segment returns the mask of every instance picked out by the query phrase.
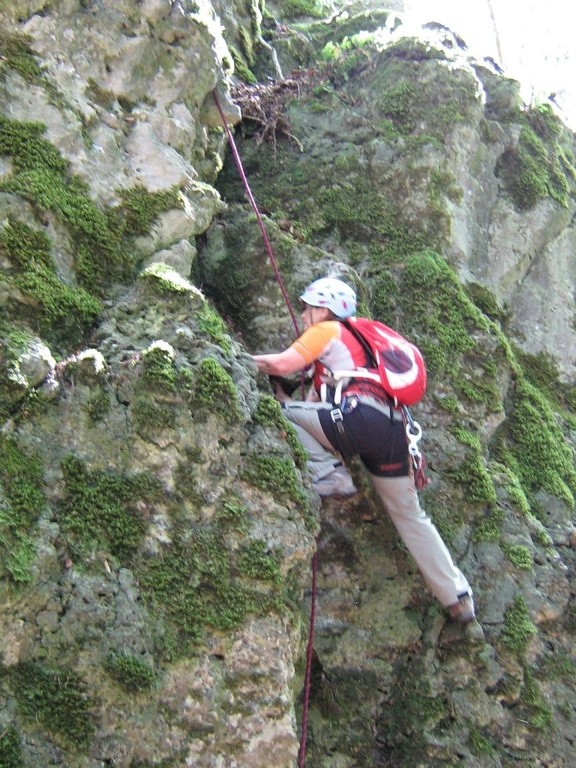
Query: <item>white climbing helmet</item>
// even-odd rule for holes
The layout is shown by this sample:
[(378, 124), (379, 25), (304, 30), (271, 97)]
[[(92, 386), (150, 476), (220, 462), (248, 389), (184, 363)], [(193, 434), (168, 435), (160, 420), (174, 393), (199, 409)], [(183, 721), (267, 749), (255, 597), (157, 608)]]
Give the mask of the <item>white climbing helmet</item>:
[(355, 314), (357, 304), (356, 293), (351, 287), (339, 279), (333, 278), (321, 278), (311, 283), (305, 290), (299, 298), (305, 303), (311, 306), (318, 307), (325, 307), (332, 311), (334, 315), (340, 319), (345, 319)]

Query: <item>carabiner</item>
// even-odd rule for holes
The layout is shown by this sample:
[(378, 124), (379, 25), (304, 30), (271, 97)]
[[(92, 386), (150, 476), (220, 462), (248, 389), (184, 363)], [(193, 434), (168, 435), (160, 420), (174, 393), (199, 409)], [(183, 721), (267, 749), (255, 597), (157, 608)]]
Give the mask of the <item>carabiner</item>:
[(418, 448), (418, 443), (422, 436), (422, 429), (418, 422), (411, 420), (406, 425), (405, 429), (408, 440), (408, 447), (409, 453), (413, 456), (420, 456), (420, 452)]

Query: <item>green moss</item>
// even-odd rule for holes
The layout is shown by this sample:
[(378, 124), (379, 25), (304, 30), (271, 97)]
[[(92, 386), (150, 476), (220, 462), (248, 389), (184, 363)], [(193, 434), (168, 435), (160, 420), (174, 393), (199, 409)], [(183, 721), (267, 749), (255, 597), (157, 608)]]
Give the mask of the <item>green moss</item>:
[(266, 394), (261, 394), (259, 398), (257, 406), (253, 416), (255, 422), (265, 426), (269, 426), (278, 428), (283, 424), (282, 410), (280, 404), (272, 395)]
[(474, 539), (478, 541), (498, 541), (502, 533), (502, 525), (504, 521), (505, 515), (504, 509), (499, 505), (495, 504), (491, 504), (488, 508), (487, 513), (476, 523), (474, 533)]
[(484, 462), (481, 452), (481, 444), (477, 435), (459, 427), (455, 426), (451, 430), (462, 443), (470, 448), (464, 460), (456, 470), (448, 472), (453, 479), (464, 487), (466, 499), (472, 502), (494, 504), (497, 499), (493, 481)]
[(541, 673), (545, 679), (552, 679), (567, 682), (572, 685), (576, 684), (576, 661), (567, 653), (557, 649), (554, 655), (546, 658)]
[(142, 380), (145, 385), (152, 388), (169, 391), (175, 391), (178, 377), (174, 362), (175, 354), (173, 349), (169, 344), (160, 341), (154, 343), (143, 352), (142, 357)]
[(215, 515), (215, 522), (223, 531), (234, 530), (240, 533), (247, 533), (250, 527), (249, 516), (249, 511), (245, 504), (234, 493), (230, 493), (219, 500)]
[(301, 486), (301, 481), (297, 474), (292, 460), (278, 456), (260, 456), (252, 455), (247, 458), (245, 468), (242, 475), (243, 479), (262, 489), (270, 492), (280, 500), (288, 499), (302, 506), (305, 511), (309, 508), (309, 502)]
[[(339, 88), (350, 79), (354, 77), (370, 60), (373, 52), (364, 49), (374, 41), (374, 34), (364, 31), (353, 35), (343, 37), (340, 42), (328, 41), (323, 48), (320, 55), (321, 60), (327, 63), (330, 82), (334, 87)], [(316, 101), (312, 106), (312, 110), (317, 104)]]
[(187, 460), (179, 462), (174, 473), (174, 490), (176, 497), (185, 501), (191, 502), (194, 507), (201, 508), (204, 504), (204, 500), (202, 494), (199, 490), (197, 482), (197, 474), (194, 461), (191, 457), (191, 451), (185, 451)]
[(176, 297), (180, 296), (186, 299), (192, 298), (203, 303), (204, 298), (200, 290), (187, 280), (180, 275), (175, 269), (162, 262), (155, 262), (140, 273), (139, 278), (143, 283), (154, 287), (157, 292), (163, 296)]
[(88, 78), (87, 83), (86, 93), (88, 97), (91, 100), (108, 109), (111, 109), (117, 99), (117, 95), (113, 91), (104, 89), (92, 78)]
[(231, 352), (231, 343), (228, 329), (221, 317), (207, 301), (203, 303), (197, 316), (197, 320), (200, 330), (204, 333), (226, 353)]
[(379, 99), (379, 105), (383, 114), (390, 119), (396, 128), (410, 132), (414, 129), (414, 122), (412, 113), (417, 91), (416, 87), (413, 83), (406, 81), (402, 81), (383, 93)]
[(145, 439), (149, 439), (156, 431), (166, 429), (174, 429), (177, 422), (177, 411), (175, 407), (172, 403), (160, 401), (146, 397), (137, 397), (134, 402), (131, 411), (135, 430)]
[(22, 751), (20, 735), (14, 726), (9, 726), (0, 732), (0, 768), (25, 768)]
[(491, 410), (496, 411), (500, 410), (501, 398), (500, 390), (498, 384), (495, 380), (496, 371), (490, 366), (490, 361), (486, 361), (484, 368), (487, 377), (469, 376), (465, 379), (461, 379), (456, 383), (457, 389), (462, 398), (466, 400), (470, 403), (485, 404), (492, 404)]
[(13, 173), (0, 183), (0, 190), (14, 193), (31, 202), (36, 208), (50, 211), (69, 228), (75, 251), (75, 268), (81, 287), (93, 294), (99, 294), (113, 281), (127, 279), (131, 274), (136, 258), (132, 241), (134, 236), (148, 231), (158, 214), (165, 210), (181, 206), (177, 191), (173, 189), (151, 194), (142, 187), (118, 191), (123, 204), (112, 208), (103, 209), (90, 198), (88, 185), (79, 177), (70, 173), (69, 164), (42, 135), (46, 127), (42, 123), (13, 121), (0, 116), (0, 155), (6, 155), (12, 158)]
[(510, 416), (510, 435), (513, 441), (509, 449), (516, 461), (518, 472), (524, 488), (532, 492), (543, 489), (566, 503), (570, 508), (574, 507), (576, 488), (576, 471), (574, 463), (574, 452), (561, 431), (556, 416), (545, 397), (531, 384), (525, 380), (518, 380), (515, 387), (514, 406)]
[(104, 664), (105, 669), (115, 681), (119, 683), (127, 692), (140, 692), (150, 690), (154, 685), (156, 678), (155, 672), (150, 665), (135, 655), (123, 652), (111, 652), (106, 658)]
[(541, 106), (526, 111), (522, 117), (522, 124), (518, 144), (504, 154), (497, 165), (497, 172), (502, 178), (517, 208), (521, 210), (527, 210), (533, 207), (539, 199), (550, 197), (563, 206), (567, 207), (570, 194), (574, 191), (573, 164), (567, 163), (563, 143), (569, 144), (569, 138), (563, 139), (564, 130), (561, 123), (548, 106)]
[(459, 123), (471, 121), (478, 104), (475, 80), (471, 75), (463, 70), (453, 70), (437, 67), (434, 76), (434, 88), (430, 88), (423, 75), (422, 60), (440, 60), (446, 57), (443, 52), (413, 40), (406, 39), (388, 47), (378, 55), (375, 82), (379, 93), (374, 100), (375, 114), (390, 121), (398, 133), (412, 141), (416, 140), (415, 147), (423, 143), (443, 145), (452, 128)]
[(246, 83), (253, 85), (259, 81), (251, 70), (243, 54), (237, 47), (230, 45), (229, 49), (233, 59), (235, 68), (235, 74)]
[[(416, 661), (409, 656), (398, 666), (390, 695), (390, 699), (386, 704), (386, 717), (381, 726), (379, 737), (394, 746), (394, 754), (398, 765), (426, 765), (429, 757), (429, 738), (435, 727), (448, 716), (449, 707), (445, 699), (439, 696), (434, 696), (429, 681), (429, 676), (424, 667), (424, 661)], [(409, 738), (398, 739), (398, 734), (409, 734)]]
[(503, 486), (506, 494), (507, 500), (517, 512), (528, 517), (531, 513), (530, 505), (520, 479), (518, 475), (511, 466), (497, 461), (490, 462), (489, 470), (496, 484), (497, 482)]
[(533, 355), (516, 348), (515, 352), (527, 380), (548, 399), (552, 407), (560, 409), (572, 407), (570, 401), (571, 387), (560, 380), (560, 374), (558, 363), (550, 354), (543, 352)]
[(177, 420), (177, 413), (174, 405), (170, 403), (160, 401), (139, 395), (134, 401), (132, 405), (131, 412), (135, 430), (145, 439), (150, 438), (158, 430), (175, 428)]
[(428, 188), (428, 195), (431, 205), (435, 208), (441, 207), (442, 211), (445, 210), (440, 200), (444, 197), (457, 204), (461, 204), (463, 193), (461, 188), (457, 186), (455, 176), (450, 172), (433, 169)]
[(106, 386), (104, 385), (99, 385), (91, 392), (88, 401), (86, 405), (86, 409), (90, 423), (95, 425), (101, 422), (110, 411), (110, 395)]
[[(531, 535), (534, 542), (539, 545), (546, 549), (554, 549), (554, 544), (553, 539), (543, 526), (542, 526), (533, 531)], [(537, 517), (533, 516), (534, 520), (537, 521)]]
[(481, 456), (475, 453), (469, 452), (456, 471), (450, 471), (449, 474), (456, 482), (463, 486), (467, 500), (474, 503), (493, 503), (497, 500), (493, 482)]
[(396, 263), (412, 253), (430, 244), (427, 236), (405, 220), (400, 209), (384, 194), (376, 190), (363, 178), (345, 175), (320, 191), (318, 202), (321, 207), (324, 226), (336, 227), (344, 239), (367, 241), (373, 240), (373, 261), (380, 263)]
[[(36, 85), (43, 88), (51, 102), (60, 108), (64, 106), (72, 111), (76, 110), (67, 102), (62, 93), (45, 75), (42, 67), (38, 62), (38, 57), (31, 48), (32, 39), (27, 35), (0, 33), (0, 81), (5, 79), (6, 73), (11, 70), (17, 72), (29, 85)], [(77, 117), (81, 118), (77, 111)]]
[(86, 750), (91, 744), (95, 728), (93, 713), (94, 701), (80, 677), (71, 671), (34, 662), (20, 663), (10, 671), (10, 678), (19, 711), (33, 722), (38, 723), (62, 746), (76, 750)]
[(146, 235), (160, 214), (168, 210), (182, 208), (182, 203), (177, 186), (167, 190), (151, 192), (141, 185), (137, 185), (129, 189), (124, 189), (119, 192), (122, 202), (122, 214), (124, 233), (129, 236)]
[[(36, 167), (20, 169), (15, 173), (0, 184), (1, 190), (17, 194), (41, 209), (53, 211), (69, 227), (76, 249), (76, 271), (82, 286), (91, 292), (97, 292), (114, 278), (125, 278), (132, 266), (128, 244), (122, 240), (122, 230), (117, 227), (117, 222), (112, 226), (106, 213), (89, 198), (87, 185), (77, 177), (69, 177), (61, 167), (54, 168), (48, 163), (51, 159), (48, 152), (42, 152), (40, 157), (34, 156), (31, 160), (37, 163)], [(0, 135), (2, 130), (0, 117)], [(26, 157), (26, 163), (31, 159)]]
[(198, 367), (192, 393), (193, 406), (200, 411), (207, 411), (217, 414), (230, 423), (235, 423), (240, 420), (241, 415), (236, 387), (231, 377), (224, 369), (220, 363), (212, 358), (204, 358)]
[(532, 570), (534, 564), (532, 554), (529, 548), (523, 545), (512, 545), (502, 544), (502, 549), (507, 559), (517, 568), (523, 570)]
[(265, 426), (270, 426), (278, 430), (285, 437), (286, 441), (290, 447), (295, 461), (298, 467), (302, 468), (306, 466), (309, 456), (299, 441), (292, 425), (284, 418), (280, 404), (273, 396), (266, 394), (262, 394), (259, 399), (257, 407), (254, 413), (254, 421)]
[(545, 700), (539, 687), (536, 679), (528, 667), (524, 667), (524, 678), (521, 698), (522, 704), (529, 710), (529, 723), (532, 728), (541, 733), (542, 729), (552, 730), (554, 725), (553, 711), (551, 707)]
[(405, 61), (412, 61), (421, 62), (429, 60), (446, 60), (446, 55), (443, 51), (413, 37), (406, 37), (386, 47), (383, 53), (383, 59), (395, 59)]
[(11, 69), (19, 73), (24, 80), (29, 83), (37, 83), (42, 76), (42, 71), (31, 48), (31, 37), (24, 35), (18, 35), (8, 34), (2, 31), (0, 34), (0, 79), (4, 79), (6, 71)]
[[(403, 327), (402, 332), (416, 340), (424, 355), (429, 374), (451, 384), (459, 391), (465, 390), (469, 380), (468, 363), (473, 362), (476, 367), (489, 365), (500, 358), (504, 361), (506, 354), (504, 348), (481, 357), (474, 337), (491, 331), (491, 323), (470, 300), (463, 289), (455, 272), (441, 256), (429, 251), (409, 255), (398, 278), (385, 270), (374, 282), (372, 305), (375, 316), (380, 318), (393, 317), (399, 309), (404, 311), (405, 320), (413, 324), (413, 331), (408, 327)], [(488, 388), (488, 382), (495, 384), (493, 376), (484, 376), (483, 391), (490, 393), (486, 395), (486, 403), (491, 410), (501, 409), (500, 397), (494, 400), (495, 387)], [(481, 377), (475, 376), (472, 387)]]
[(20, 448), (14, 440), (0, 435), (0, 478), (6, 497), (10, 504), (13, 519), (17, 519), (26, 527), (31, 526), (36, 520), (45, 504), (44, 496), (42, 492), (43, 478), (41, 461), (37, 456)]
[(154, 478), (142, 473), (129, 476), (113, 472), (89, 471), (80, 460), (69, 455), (62, 463), (64, 482), (64, 496), (58, 508), (58, 522), (72, 552), (78, 555), (85, 555), (94, 548), (100, 548), (125, 561), (135, 554), (143, 540), (148, 523), (142, 511), (140, 501), (152, 502), (163, 498), (164, 492), (160, 483)]
[(427, 512), (433, 521), (435, 526), (440, 533), (447, 546), (452, 549), (455, 545), (456, 533), (466, 521), (463, 512), (463, 508), (460, 504), (455, 504), (441, 492), (427, 491), (424, 505)]
[(65, 334), (73, 338), (81, 336), (93, 325), (101, 309), (99, 300), (81, 288), (69, 286), (61, 282), (57, 275), (51, 253), (52, 244), (45, 234), (14, 218), (10, 218), (0, 233), (0, 253), (6, 256), (16, 269), (13, 273), (7, 273), (8, 280), (13, 284), (37, 306), (37, 330), (49, 337), (55, 335), (59, 336)]
[(258, 572), (258, 578), (273, 580), (274, 586), (270, 591), (250, 589), (241, 583), (237, 561), (239, 556), (227, 546), (220, 524), (210, 524), (190, 526), (189, 521), (186, 526), (178, 527), (173, 531), (173, 541), (156, 556), (142, 559), (137, 569), (144, 599), (165, 624), (166, 630), (162, 651), (165, 656), (174, 658), (187, 654), (202, 642), (204, 630), (207, 626), (223, 631), (228, 631), (241, 627), (250, 614), (263, 615), (280, 605), (279, 588), (276, 571), (269, 564), (265, 567), (262, 552), (259, 557), (262, 567)]
[(302, 16), (321, 19), (326, 13), (326, 4), (321, 0), (285, 0), (282, 5), (282, 13), (287, 19)]
[(497, 755), (497, 750), (496, 745), (490, 736), (486, 736), (482, 730), (474, 723), (468, 721), (467, 726), (469, 733), (468, 742), (474, 755), (481, 757), (491, 757)]
[[(341, 59), (356, 48), (362, 48), (369, 43), (373, 43), (374, 35), (369, 32), (359, 32), (353, 35), (346, 35), (339, 41), (329, 40), (322, 50), (320, 56), (323, 61), (334, 62)], [(347, 59), (347, 65), (350, 70), (357, 61), (356, 57), (350, 55)], [(332, 70), (331, 77), (334, 78), (334, 70)]]
[(510, 366), (516, 374), (520, 369), (508, 342), (499, 327), (477, 308), (463, 289), (457, 275), (441, 256), (429, 251), (410, 254), (399, 269), (383, 269), (374, 280), (371, 307), (374, 316), (380, 319), (394, 318), (394, 325), (419, 346), (424, 356), (429, 374), (429, 393), (434, 393), (441, 408), (445, 402), (448, 409), (456, 414), (461, 413), (468, 403), (485, 407), (490, 414), (503, 411), (500, 377), (503, 366)]
[(11, 155), (17, 171), (27, 171), (42, 168), (48, 169), (62, 174), (66, 172), (69, 164), (58, 152), (55, 147), (42, 137), (46, 127), (43, 123), (30, 121), (24, 122), (11, 120), (3, 116), (0, 119), (0, 154)]
[(502, 322), (506, 320), (509, 313), (500, 307), (493, 293), (484, 286), (474, 283), (467, 283), (465, 289), (467, 294), (475, 305), (482, 313), (495, 322)]
[(248, 67), (252, 68), (256, 65), (257, 61), (254, 49), (254, 42), (251, 31), (244, 26), (240, 25), (238, 29), (238, 33), (240, 38), (242, 52)]
[(20, 449), (15, 441), (0, 436), (0, 482), (7, 505), (0, 505), (0, 545), (2, 569), (16, 582), (26, 582), (30, 580), (30, 567), (35, 557), (34, 533), (35, 525), (46, 504), (42, 489), (43, 485), (42, 465), (38, 457)]
[(437, 407), (454, 416), (457, 416), (460, 412), (460, 402), (457, 397), (453, 395), (449, 395), (445, 396), (443, 394), (440, 396), (434, 395), (435, 399), (435, 403)]
[(240, 575), (247, 576), (257, 579), (270, 581), (274, 583), (280, 583), (281, 579), (281, 569), (280, 571), (281, 558), (279, 553), (270, 549), (266, 542), (259, 540), (251, 540), (242, 547), (238, 557), (237, 565)]
[(538, 631), (536, 627), (530, 619), (527, 607), (524, 598), (520, 595), (516, 595), (512, 603), (505, 612), (504, 621), (504, 626), (500, 637), (503, 644), (509, 649), (518, 653), (522, 653), (526, 648), (530, 640)]

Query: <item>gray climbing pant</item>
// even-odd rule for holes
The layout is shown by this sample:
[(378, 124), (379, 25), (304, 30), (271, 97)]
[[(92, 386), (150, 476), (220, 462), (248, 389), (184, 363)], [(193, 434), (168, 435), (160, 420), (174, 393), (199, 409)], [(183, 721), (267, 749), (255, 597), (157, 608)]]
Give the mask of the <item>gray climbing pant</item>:
[(434, 596), (445, 606), (455, 603), (460, 595), (467, 593), (472, 594), (471, 588), (463, 574), (454, 563), (449, 551), (432, 521), (421, 507), (412, 476), (387, 478), (371, 475), (371, 479), (380, 498), (384, 504), (400, 536), (416, 563), (424, 579)]

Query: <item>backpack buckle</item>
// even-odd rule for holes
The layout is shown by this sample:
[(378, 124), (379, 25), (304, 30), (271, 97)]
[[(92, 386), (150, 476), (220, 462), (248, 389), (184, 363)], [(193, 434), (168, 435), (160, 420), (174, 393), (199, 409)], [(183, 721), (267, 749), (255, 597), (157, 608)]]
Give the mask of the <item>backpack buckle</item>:
[(335, 408), (330, 411), (330, 415), (334, 424), (335, 424), (340, 434), (344, 434), (345, 432), (343, 414), (340, 408)]

